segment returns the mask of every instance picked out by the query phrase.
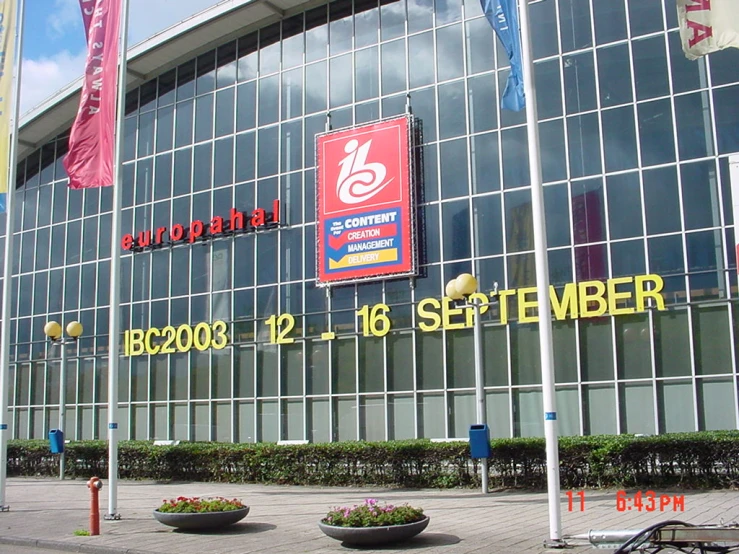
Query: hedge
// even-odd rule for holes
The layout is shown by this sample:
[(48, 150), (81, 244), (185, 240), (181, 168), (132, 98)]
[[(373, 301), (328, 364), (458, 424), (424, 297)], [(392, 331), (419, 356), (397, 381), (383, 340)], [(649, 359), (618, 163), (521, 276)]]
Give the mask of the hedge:
[[(182, 443), (172, 446), (157, 446), (145, 441), (124, 441), (119, 444), (119, 477), (125, 479), (336, 486), (374, 486), (429, 488), (476, 487), (480, 484), (479, 464), (469, 458), (469, 445), (464, 441), (438, 443), (422, 439), (384, 442), (348, 442), (300, 445), (201, 443)], [(638, 487), (729, 488), (739, 484), (739, 431), (717, 431), (641, 437), (629, 435), (607, 436), (561, 437), (559, 441), (561, 488), (602, 487)], [(491, 488), (520, 488), (540, 490), (546, 488), (546, 459), (544, 438), (518, 438), (491, 440), (492, 455), (489, 461)], [(8, 443), (8, 476), (58, 476), (58, 455), (51, 454), (47, 440), (13, 440)], [(66, 472), (71, 477), (107, 476), (108, 466), (107, 441), (80, 441), (66, 444)]]

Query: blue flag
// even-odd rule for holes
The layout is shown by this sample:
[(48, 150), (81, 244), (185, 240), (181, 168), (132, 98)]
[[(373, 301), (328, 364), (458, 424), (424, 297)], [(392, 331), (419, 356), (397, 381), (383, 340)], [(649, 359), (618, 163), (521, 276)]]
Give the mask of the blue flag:
[(521, 60), (521, 47), (518, 21), (517, 0), (480, 0), (484, 14), (496, 33), (500, 41), (504, 47), (510, 60), (511, 70), (501, 102), (501, 107), (514, 111), (519, 111), (525, 107), (525, 100), (522, 65)]

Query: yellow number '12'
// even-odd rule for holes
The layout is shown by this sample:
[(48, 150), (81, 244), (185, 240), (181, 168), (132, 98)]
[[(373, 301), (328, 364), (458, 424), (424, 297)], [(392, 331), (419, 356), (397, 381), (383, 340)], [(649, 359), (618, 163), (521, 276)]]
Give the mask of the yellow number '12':
[(287, 335), (294, 327), (295, 323), (295, 318), (290, 314), (286, 313), (278, 316), (273, 315), (264, 322), (270, 329), (270, 344), (287, 344), (294, 343), (294, 338), (288, 338)]

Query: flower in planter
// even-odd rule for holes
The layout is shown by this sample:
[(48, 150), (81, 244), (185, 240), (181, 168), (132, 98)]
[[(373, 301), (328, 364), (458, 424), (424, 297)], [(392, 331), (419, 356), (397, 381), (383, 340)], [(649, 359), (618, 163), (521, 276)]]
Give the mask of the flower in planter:
[(336, 507), (329, 511), (325, 518), (320, 522), (330, 526), (359, 528), (398, 525), (413, 523), (424, 519), (423, 509), (411, 507), (407, 504), (397, 506), (379, 503), (376, 499), (366, 499), (364, 504), (352, 507)]
[(236, 499), (228, 499), (221, 497), (187, 497), (181, 496), (174, 499), (164, 499), (162, 505), (156, 510), (161, 513), (198, 513), (221, 512), (238, 510), (246, 507), (243, 503)]

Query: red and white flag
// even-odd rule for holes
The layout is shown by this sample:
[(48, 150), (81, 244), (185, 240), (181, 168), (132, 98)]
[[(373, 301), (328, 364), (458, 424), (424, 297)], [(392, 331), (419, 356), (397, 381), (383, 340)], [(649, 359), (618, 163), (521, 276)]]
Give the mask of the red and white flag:
[(696, 59), (710, 53), (729, 47), (739, 48), (739, 0), (677, 0), (677, 4), (679, 27), (683, 50), (689, 59)]
[(69, 186), (74, 189), (107, 186), (113, 185), (114, 136), (117, 94), (117, 72), (121, 0), (79, 0), (87, 39), (88, 50), (79, 108), (69, 139), (69, 151), (64, 160), (64, 165), (70, 180)]

